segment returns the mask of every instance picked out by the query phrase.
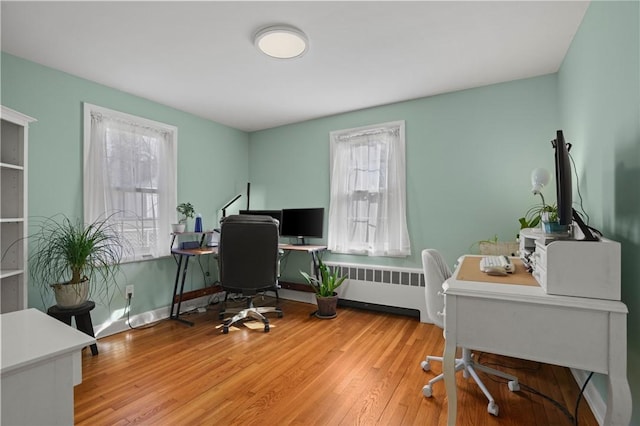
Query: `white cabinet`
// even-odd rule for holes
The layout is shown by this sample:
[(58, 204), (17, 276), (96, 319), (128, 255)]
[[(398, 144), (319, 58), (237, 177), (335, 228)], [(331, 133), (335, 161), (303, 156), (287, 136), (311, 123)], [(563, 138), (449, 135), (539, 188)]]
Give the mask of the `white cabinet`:
[(0, 363), (0, 375), (2, 383), (0, 425), (74, 425), (74, 386), (82, 382), (82, 348), (95, 343), (95, 339), (34, 308), (4, 314), (0, 318), (0, 325), (2, 340)]
[(534, 260), (533, 275), (548, 294), (621, 301), (621, 248), (620, 243), (603, 238), (598, 241), (558, 240), (545, 244), (540, 240), (536, 240), (536, 248), (533, 256)]
[(27, 305), (27, 240), (27, 189), (28, 127), (35, 119), (2, 106), (1, 109), (0, 166), (1, 173), (0, 180), (0, 252), (2, 257), (0, 269), (0, 297), (1, 303), (0, 312), (5, 313), (25, 309)]

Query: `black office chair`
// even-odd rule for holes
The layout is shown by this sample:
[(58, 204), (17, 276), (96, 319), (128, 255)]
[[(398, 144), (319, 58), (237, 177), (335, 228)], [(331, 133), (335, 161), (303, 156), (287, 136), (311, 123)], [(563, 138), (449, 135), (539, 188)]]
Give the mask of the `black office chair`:
[[(231, 318), (224, 321), (223, 332), (228, 333), (230, 326), (247, 318), (257, 319), (263, 321), (265, 333), (269, 331), (269, 320), (262, 314), (269, 313), (277, 313), (279, 318), (284, 315), (279, 307), (278, 288), (279, 251), (278, 242), (279, 237), (278, 228), (278, 221), (268, 216), (244, 215), (232, 215), (222, 219), (218, 252), (218, 263), (221, 287), (226, 291), (225, 298), (219, 317), (221, 320), (230, 314), (236, 314)], [(276, 295), (276, 307), (255, 307), (253, 303), (253, 296), (268, 291), (274, 291)], [(246, 300), (246, 309), (226, 309), (228, 295), (233, 293), (242, 295)]]

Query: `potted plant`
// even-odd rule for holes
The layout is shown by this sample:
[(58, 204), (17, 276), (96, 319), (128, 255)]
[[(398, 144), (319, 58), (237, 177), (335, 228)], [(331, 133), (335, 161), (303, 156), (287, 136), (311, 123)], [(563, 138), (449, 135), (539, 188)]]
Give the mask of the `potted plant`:
[(181, 216), (177, 224), (172, 224), (172, 231), (178, 233), (184, 232), (186, 227), (186, 223), (188, 218), (194, 218), (195, 214), (195, 210), (193, 205), (188, 202), (184, 203), (184, 202), (178, 205), (176, 209)]
[(80, 305), (91, 297), (109, 303), (118, 288), (116, 278), (122, 258), (128, 244), (109, 221), (109, 218), (85, 224), (80, 220), (73, 221), (64, 215), (56, 215), (36, 223), (36, 232), (29, 237), (32, 241), (29, 259), (29, 271), (33, 281), (39, 288), (44, 302), (46, 294), (52, 289), (58, 306), (68, 308)]
[(478, 250), (481, 255), (506, 255), (511, 256), (518, 251), (519, 247), (519, 243), (516, 241), (499, 241), (498, 236), (494, 235), (493, 239), (481, 240), (476, 242), (471, 246), (469, 251), (473, 253), (474, 246), (477, 245), (478, 246)]
[(543, 215), (547, 218), (547, 222), (552, 220), (557, 222), (557, 207), (554, 205), (547, 205), (543, 203), (535, 205), (528, 209), (524, 216), (518, 219), (520, 225), (520, 229), (530, 228), (534, 228), (539, 226), (543, 219)]
[(300, 271), (305, 279), (311, 286), (315, 292), (318, 309), (315, 314), (316, 317), (326, 319), (335, 318), (337, 314), (337, 308), (338, 296), (335, 290), (344, 282), (347, 277), (345, 276), (340, 277), (338, 268), (331, 269), (319, 259), (318, 266), (319, 277), (311, 276), (307, 272)]

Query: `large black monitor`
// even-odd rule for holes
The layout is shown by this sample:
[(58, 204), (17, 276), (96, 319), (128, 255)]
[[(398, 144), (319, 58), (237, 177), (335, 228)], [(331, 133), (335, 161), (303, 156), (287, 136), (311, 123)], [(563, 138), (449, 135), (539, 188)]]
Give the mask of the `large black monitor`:
[(238, 214), (249, 215), (256, 215), (269, 216), (279, 221), (279, 230), (281, 234), (282, 228), (282, 210), (240, 210)]
[(558, 219), (560, 225), (567, 228), (571, 225), (573, 217), (572, 198), (572, 186), (571, 165), (569, 156), (569, 152), (571, 145), (566, 143), (563, 134), (562, 130), (558, 130), (556, 139), (552, 141), (555, 151), (555, 166), (557, 199)]
[(298, 243), (304, 244), (304, 237), (317, 238), (323, 238), (324, 208), (297, 208), (293, 209), (282, 209), (282, 217), (281, 236), (294, 237), (298, 238)]
[(569, 152), (571, 148), (571, 144), (565, 141), (562, 130), (558, 130), (556, 139), (551, 142), (555, 150), (555, 163), (557, 202), (558, 220), (559, 224), (568, 230), (573, 221), (575, 220), (583, 234), (583, 239), (587, 241), (597, 241), (598, 237), (594, 235), (588, 225), (583, 222), (579, 214), (572, 208), (572, 173), (571, 162)]

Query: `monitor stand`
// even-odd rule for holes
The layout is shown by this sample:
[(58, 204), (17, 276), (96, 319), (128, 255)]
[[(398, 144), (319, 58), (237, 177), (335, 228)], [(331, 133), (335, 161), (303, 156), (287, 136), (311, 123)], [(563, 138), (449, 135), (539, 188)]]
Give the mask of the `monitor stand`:
[(292, 245), (302, 246), (306, 245), (305, 240), (303, 236), (298, 236), (295, 241)]

